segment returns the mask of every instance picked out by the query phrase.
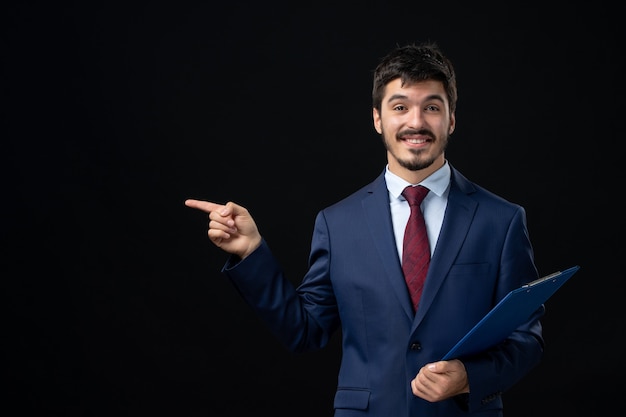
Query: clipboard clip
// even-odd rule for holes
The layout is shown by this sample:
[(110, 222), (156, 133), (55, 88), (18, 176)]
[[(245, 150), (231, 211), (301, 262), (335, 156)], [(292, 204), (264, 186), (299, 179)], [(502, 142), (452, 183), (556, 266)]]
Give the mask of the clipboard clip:
[(563, 271), (558, 271), (530, 282), (522, 286), (522, 288), (529, 288), (540, 283), (553, 279), (560, 275)]

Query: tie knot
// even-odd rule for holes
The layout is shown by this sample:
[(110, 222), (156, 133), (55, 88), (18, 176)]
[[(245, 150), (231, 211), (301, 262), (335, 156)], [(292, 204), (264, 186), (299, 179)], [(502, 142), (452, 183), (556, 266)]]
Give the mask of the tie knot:
[(408, 186), (403, 190), (402, 194), (408, 202), (410, 206), (419, 206), (422, 202), (429, 191), (429, 189), (423, 186), (419, 185), (417, 186)]

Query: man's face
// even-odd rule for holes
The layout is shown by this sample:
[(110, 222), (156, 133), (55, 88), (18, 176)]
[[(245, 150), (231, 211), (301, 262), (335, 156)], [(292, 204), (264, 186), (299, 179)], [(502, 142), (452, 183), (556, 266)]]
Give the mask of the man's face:
[(442, 83), (437, 81), (425, 81), (402, 86), (400, 79), (396, 79), (387, 84), (381, 106), (381, 111), (373, 110), (373, 117), (375, 129), (380, 133), (387, 151), (389, 167), (392, 172), (412, 183), (417, 183), (442, 166), (445, 161), (444, 153), (447, 146), (449, 136), (455, 128), (455, 115), (450, 113), (448, 100)]

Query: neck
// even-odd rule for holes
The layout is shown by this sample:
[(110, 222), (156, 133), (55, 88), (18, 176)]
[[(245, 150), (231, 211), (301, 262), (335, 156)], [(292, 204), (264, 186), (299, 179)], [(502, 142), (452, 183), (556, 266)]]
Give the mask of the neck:
[(445, 157), (443, 154), (432, 163), (426, 167), (416, 170), (409, 169), (402, 166), (394, 159), (390, 158), (388, 163), (390, 171), (411, 184), (418, 184), (439, 169), (445, 164)]

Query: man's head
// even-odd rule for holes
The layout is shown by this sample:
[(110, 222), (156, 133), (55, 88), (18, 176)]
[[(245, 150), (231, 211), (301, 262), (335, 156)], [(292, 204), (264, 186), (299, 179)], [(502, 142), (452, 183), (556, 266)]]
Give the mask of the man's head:
[(373, 115), (374, 127), (382, 137), (386, 149), (390, 171), (412, 183), (418, 183), (445, 164), (445, 151), (449, 138), (455, 127), (455, 112), (457, 96), (455, 73), (449, 60), (432, 44), (400, 46), (387, 55), (380, 63), (374, 72), (373, 103)]

